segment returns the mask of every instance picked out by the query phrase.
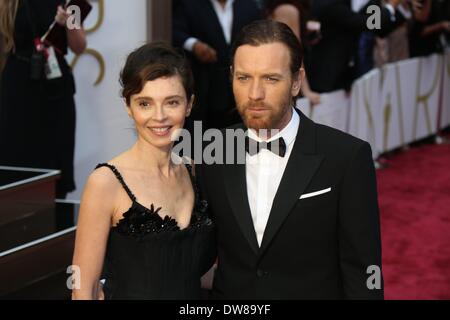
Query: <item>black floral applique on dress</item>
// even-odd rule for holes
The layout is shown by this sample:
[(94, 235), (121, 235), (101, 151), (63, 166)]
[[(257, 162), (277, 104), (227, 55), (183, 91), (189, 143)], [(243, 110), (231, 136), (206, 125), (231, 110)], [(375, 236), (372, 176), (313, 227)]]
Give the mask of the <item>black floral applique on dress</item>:
[(216, 257), (215, 225), (209, 217), (208, 203), (200, 198), (200, 194), (194, 177), (191, 173), (191, 167), (186, 165), (190, 175), (195, 194), (194, 207), (189, 225), (181, 230), (175, 219), (169, 216), (162, 217), (159, 213), (161, 208), (157, 208), (152, 204), (149, 208), (139, 203), (134, 195), (128, 187), (119, 171), (112, 165), (106, 163), (97, 165), (97, 168), (106, 166), (112, 170), (132, 201), (132, 205), (115, 226), (112, 227), (109, 235), (102, 278), (106, 280), (104, 290), (106, 299), (199, 299), (201, 294), (200, 285), (200, 277), (214, 264)]

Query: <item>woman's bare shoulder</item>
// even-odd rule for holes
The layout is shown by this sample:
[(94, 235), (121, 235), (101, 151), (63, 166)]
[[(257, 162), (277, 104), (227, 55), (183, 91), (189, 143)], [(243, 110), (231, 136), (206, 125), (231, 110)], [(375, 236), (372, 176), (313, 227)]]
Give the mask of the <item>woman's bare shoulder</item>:
[(102, 166), (95, 169), (89, 176), (87, 180), (85, 190), (90, 192), (94, 191), (97, 194), (101, 193), (107, 195), (114, 191), (118, 189), (119, 186), (117, 178), (114, 173), (108, 166)]
[(120, 174), (119, 168), (126, 166), (127, 157), (127, 151), (121, 154), (108, 161), (98, 165), (93, 171), (88, 178), (86, 186), (87, 189), (95, 188), (98, 192), (106, 194), (110, 194), (112, 192), (117, 190), (120, 186), (118, 179)]

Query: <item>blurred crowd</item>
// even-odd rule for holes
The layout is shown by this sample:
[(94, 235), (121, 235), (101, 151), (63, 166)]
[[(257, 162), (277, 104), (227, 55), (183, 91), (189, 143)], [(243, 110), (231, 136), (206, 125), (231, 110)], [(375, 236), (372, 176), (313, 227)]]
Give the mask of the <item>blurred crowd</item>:
[(256, 19), (272, 19), (286, 23), (301, 40), (303, 45), (306, 78), (302, 86), (302, 94), (314, 105), (320, 103), (320, 93), (342, 89), (349, 90), (353, 81), (369, 71), (384, 64), (412, 57), (423, 56), (441, 52), (450, 42), (450, 0), (194, 0), (173, 0), (173, 44), (185, 50), (193, 68), (196, 85), (196, 108), (191, 120), (202, 120), (204, 127), (222, 128), (239, 121), (234, 105), (229, 78), (229, 50), (234, 38), (243, 26)]

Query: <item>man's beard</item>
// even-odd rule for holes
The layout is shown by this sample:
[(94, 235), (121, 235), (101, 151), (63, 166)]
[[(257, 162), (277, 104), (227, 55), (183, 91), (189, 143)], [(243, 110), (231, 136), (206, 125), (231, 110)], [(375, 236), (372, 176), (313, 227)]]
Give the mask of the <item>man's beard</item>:
[[(289, 96), (283, 103), (281, 108), (276, 108), (269, 104), (262, 102), (255, 102), (251, 101), (247, 102), (241, 106), (238, 106), (237, 108), (242, 119), (247, 128), (258, 130), (263, 129), (280, 129), (278, 127), (281, 121), (290, 107), (292, 101)], [(250, 108), (264, 108), (270, 110), (262, 116), (252, 114), (247, 110)]]

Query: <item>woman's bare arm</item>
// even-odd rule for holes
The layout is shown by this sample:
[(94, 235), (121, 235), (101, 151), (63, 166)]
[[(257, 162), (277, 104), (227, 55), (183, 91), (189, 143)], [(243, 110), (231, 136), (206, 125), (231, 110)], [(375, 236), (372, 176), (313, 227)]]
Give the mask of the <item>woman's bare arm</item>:
[(91, 174), (88, 180), (83, 193), (77, 227), (73, 265), (79, 267), (80, 273), (80, 288), (73, 288), (72, 293), (72, 299), (102, 299), (102, 293), (99, 286), (99, 282), (102, 270), (108, 236), (110, 230), (112, 217), (115, 211), (115, 201), (118, 188), (118, 184), (113, 175), (108, 168), (99, 168)]
[(86, 48), (87, 44), (85, 31), (82, 26), (76, 26), (76, 28), (68, 27), (67, 22), (70, 16), (69, 12), (66, 11), (62, 6), (58, 6), (57, 11), (55, 18), (56, 22), (60, 25), (66, 29), (67, 39), (69, 48), (77, 55), (83, 53)]

